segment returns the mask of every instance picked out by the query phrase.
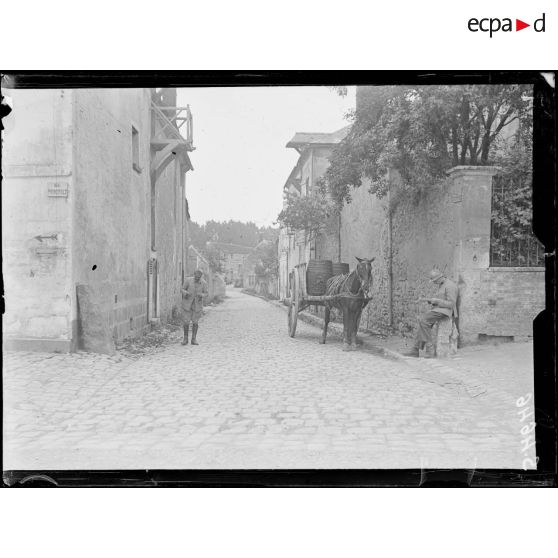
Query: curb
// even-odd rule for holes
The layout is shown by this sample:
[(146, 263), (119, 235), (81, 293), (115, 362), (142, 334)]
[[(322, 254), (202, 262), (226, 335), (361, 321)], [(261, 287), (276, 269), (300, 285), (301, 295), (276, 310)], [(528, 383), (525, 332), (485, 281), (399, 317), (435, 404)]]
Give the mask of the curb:
[[(425, 373), (443, 374), (443, 378), (463, 385), (472, 398), (487, 392), (487, 390), (477, 383), (469, 382), (464, 377), (464, 372), (457, 368), (452, 367), (446, 360), (406, 357), (394, 350), (370, 342), (370, 340), (361, 336), (360, 338), (363, 343), (363, 347), (379, 356), (392, 360), (398, 361), (415, 370), (417, 366)], [(299, 312), (299, 318), (306, 323), (321, 329), (323, 328), (323, 318), (314, 315), (305, 311)], [(328, 330), (328, 334), (333, 334), (340, 338), (343, 336), (343, 326), (334, 322), (329, 324)], [(271, 301), (264, 299), (269, 302), (287, 312), (289, 308), (279, 301)], [(503, 395), (498, 393), (499, 396)]]
[[(388, 358), (406, 362), (407, 359), (395, 351), (373, 344), (367, 339), (360, 336), (360, 338), (363, 343), (363, 347), (381, 356)], [(324, 319), (306, 311), (299, 312), (299, 319), (320, 329), (323, 329)], [(335, 322), (331, 322), (328, 326), (328, 335), (332, 334), (342, 339), (343, 335), (343, 326)], [(279, 301), (272, 301), (272, 303), (287, 312), (289, 308)]]

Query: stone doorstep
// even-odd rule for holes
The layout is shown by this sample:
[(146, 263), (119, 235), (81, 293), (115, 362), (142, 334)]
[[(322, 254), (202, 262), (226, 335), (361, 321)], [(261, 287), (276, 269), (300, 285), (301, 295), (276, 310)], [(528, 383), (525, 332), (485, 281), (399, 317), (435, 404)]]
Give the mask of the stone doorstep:
[(33, 338), (13, 337), (14, 338), (4, 337), (3, 350), (55, 353), (70, 353), (72, 341), (69, 339)]

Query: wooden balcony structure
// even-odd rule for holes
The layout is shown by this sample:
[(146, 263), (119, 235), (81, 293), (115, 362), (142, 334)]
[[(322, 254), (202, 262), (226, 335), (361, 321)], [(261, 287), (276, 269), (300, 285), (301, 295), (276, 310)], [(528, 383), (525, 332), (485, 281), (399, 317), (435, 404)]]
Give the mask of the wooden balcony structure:
[[(152, 101), (151, 105), (152, 113), (152, 123), (153, 131), (151, 141), (151, 147), (154, 153), (151, 164), (151, 176), (152, 184), (156, 181), (168, 165), (175, 157), (179, 156), (185, 171), (193, 169), (187, 153), (195, 150), (193, 143), (193, 119), (189, 104), (183, 107), (177, 106), (159, 106)], [(181, 133), (181, 129), (185, 124), (185, 138)]]

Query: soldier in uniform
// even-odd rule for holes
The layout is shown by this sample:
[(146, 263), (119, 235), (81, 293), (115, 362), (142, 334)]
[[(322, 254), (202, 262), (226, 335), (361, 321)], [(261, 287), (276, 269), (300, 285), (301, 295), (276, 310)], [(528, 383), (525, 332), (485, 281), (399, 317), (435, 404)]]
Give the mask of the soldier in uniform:
[(456, 284), (450, 280), (438, 269), (435, 268), (430, 271), (430, 281), (439, 287), (435, 297), (429, 298), (420, 298), (418, 302), (428, 302), (431, 306), (430, 310), (420, 316), (418, 325), (418, 329), (413, 349), (403, 355), (411, 357), (418, 357), (420, 349), (424, 348), (426, 344), (432, 343), (432, 329), (433, 325), (448, 317), (457, 317), (457, 304), (458, 288)]
[(184, 338), (181, 344), (188, 345), (188, 337), (190, 320), (192, 323), (192, 334), (191, 345), (199, 345), (196, 339), (198, 330), (198, 323), (202, 314), (203, 304), (203, 299), (207, 296), (208, 292), (207, 284), (202, 278), (203, 274), (201, 270), (196, 270), (193, 277), (189, 277), (185, 281), (182, 288), (182, 307)]

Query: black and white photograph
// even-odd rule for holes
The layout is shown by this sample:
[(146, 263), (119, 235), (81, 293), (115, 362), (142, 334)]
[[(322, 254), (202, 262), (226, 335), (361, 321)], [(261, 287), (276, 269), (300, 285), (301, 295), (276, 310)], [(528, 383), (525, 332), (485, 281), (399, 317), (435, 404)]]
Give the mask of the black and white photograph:
[(16, 75), (2, 76), (2, 243), (5, 308), (3, 319), (3, 470), (289, 470), (500, 469), (536, 471), (538, 460), (535, 417), (533, 322), (545, 308), (545, 247), (533, 230), (533, 147), (535, 94), (532, 80), (420, 83), (319, 85), (209, 86), (74, 86), (27, 86)]

